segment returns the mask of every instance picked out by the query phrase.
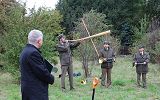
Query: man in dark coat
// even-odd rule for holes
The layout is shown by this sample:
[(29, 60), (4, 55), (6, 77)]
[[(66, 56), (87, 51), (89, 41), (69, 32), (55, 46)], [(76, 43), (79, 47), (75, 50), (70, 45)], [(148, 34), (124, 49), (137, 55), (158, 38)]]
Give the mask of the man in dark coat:
[(54, 82), (54, 77), (48, 70), (44, 60), (39, 49), (42, 45), (43, 41), (43, 35), (41, 31), (37, 30), (32, 30), (28, 35), (28, 43), (25, 47), (21, 53), (20, 58), (20, 62), (21, 80), (21, 88), (22, 100), (48, 100), (48, 84), (53, 84)]
[(61, 66), (61, 85), (62, 91), (65, 91), (66, 87), (65, 89), (65, 78), (67, 71), (69, 76), (70, 90), (74, 89), (73, 84), (73, 69), (72, 60), (71, 53), (71, 49), (76, 47), (80, 45), (80, 42), (77, 42), (71, 43), (66, 40), (64, 35), (62, 34), (61, 34), (58, 36), (59, 42), (58, 46), (57, 44), (57, 49), (59, 53), (60, 60)]
[[(101, 66), (102, 72), (101, 81), (101, 85), (104, 86), (109, 87), (111, 84), (111, 70), (113, 66), (113, 61), (115, 61), (115, 54), (114, 50), (110, 47), (110, 43), (108, 41), (104, 41), (103, 47), (100, 51), (99, 57), (102, 61)], [(107, 85), (106, 82), (106, 74), (107, 76)]]
[(146, 88), (146, 75), (148, 71), (148, 66), (149, 60), (150, 58), (148, 53), (144, 51), (144, 46), (140, 46), (139, 49), (139, 50), (134, 56), (134, 60), (133, 58), (134, 62), (135, 67), (136, 66), (137, 80), (137, 85), (140, 86), (141, 86), (140, 81), (141, 75), (142, 77), (143, 88)]

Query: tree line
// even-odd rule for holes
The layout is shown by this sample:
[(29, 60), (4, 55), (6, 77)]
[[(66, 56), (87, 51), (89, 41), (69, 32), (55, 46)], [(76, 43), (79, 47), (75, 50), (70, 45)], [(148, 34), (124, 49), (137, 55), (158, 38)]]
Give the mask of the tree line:
[(59, 25), (62, 21), (62, 15), (56, 10), (50, 10), (46, 8), (42, 7), (37, 10), (35, 10), (35, 8), (30, 9), (30, 13), (28, 15), (26, 10), (25, 3), (23, 4), (20, 3), (15, 0), (1, 0), (0, 3), (0, 65), (0, 69), (4, 71), (10, 72), (14, 75), (18, 76), (19, 74), (19, 59), (20, 53), (27, 42), (27, 36), (29, 32), (33, 29), (37, 29), (42, 31), (44, 35), (44, 42), (43, 46), (41, 50), (42, 51), (44, 56), (53, 63), (57, 63), (57, 61), (55, 58), (56, 54), (53, 47), (56, 43), (57, 38), (56, 38), (58, 34), (64, 31), (64, 29)]
[[(65, 27), (65, 34), (72, 34), (72, 30), (73, 32), (77, 26), (75, 22), (79, 22), (77, 21), (81, 18), (83, 18), (84, 14), (89, 12), (94, 9), (97, 13), (101, 13), (105, 15), (105, 19), (103, 23), (107, 24), (109, 28), (107, 28), (112, 30), (112, 37), (117, 38), (120, 43), (119, 53), (122, 54), (132, 54), (138, 45), (142, 44), (142, 45), (146, 46), (146, 48), (151, 54), (152, 62), (159, 62), (160, 56), (158, 52), (160, 50), (159, 45), (159, 38), (160, 38), (158, 34), (160, 34), (160, 1), (158, 0), (95, 0), (59, 0), (56, 9), (60, 11), (60, 12), (63, 16), (63, 21), (62, 26)], [(93, 18), (90, 20), (94, 20)], [(150, 41), (155, 41), (153, 42)]]

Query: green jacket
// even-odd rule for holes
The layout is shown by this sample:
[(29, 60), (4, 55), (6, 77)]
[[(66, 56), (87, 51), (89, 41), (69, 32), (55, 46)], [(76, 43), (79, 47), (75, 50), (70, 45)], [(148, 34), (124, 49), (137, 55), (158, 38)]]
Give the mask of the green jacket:
[(115, 59), (115, 53), (113, 49), (109, 47), (108, 50), (104, 48), (101, 49), (99, 54), (99, 58), (106, 59), (104, 60), (103, 61), (101, 65), (101, 68), (112, 68), (113, 66), (113, 59)]
[(59, 53), (60, 60), (61, 66), (65, 65), (69, 65), (72, 64), (71, 50), (71, 49), (76, 47), (80, 45), (80, 42), (70, 43), (69, 41), (68, 43), (64, 43), (64, 44), (59, 43), (57, 46), (57, 49)]
[[(150, 53), (144, 52), (143, 56), (142, 54), (141, 56), (140, 52), (137, 52), (134, 56), (134, 60), (133, 58), (134, 62), (134, 63), (138, 63), (134, 66), (136, 66), (136, 72), (139, 73), (147, 73), (148, 71), (148, 65), (150, 57), (149, 54)], [(143, 63), (146, 62), (146, 64)]]

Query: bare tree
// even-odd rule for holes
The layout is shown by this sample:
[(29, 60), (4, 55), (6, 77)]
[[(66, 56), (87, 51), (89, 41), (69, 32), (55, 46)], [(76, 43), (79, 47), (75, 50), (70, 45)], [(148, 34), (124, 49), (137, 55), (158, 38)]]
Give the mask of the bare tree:
[[(74, 38), (79, 38), (88, 37), (89, 35), (93, 35), (97, 33), (99, 33), (105, 31), (109, 29), (109, 25), (106, 24), (105, 19), (106, 16), (105, 15), (100, 13), (96, 13), (96, 11), (92, 10), (91, 11), (83, 15), (83, 16), (77, 23), (76, 21), (76, 26), (74, 32)], [(98, 54), (95, 49), (96, 47), (97, 51), (99, 51), (99, 47), (100, 48), (103, 41), (110, 38), (107, 37), (109, 36), (105, 37), (107, 36), (103, 36), (99, 37), (93, 38), (92, 43), (90, 39), (86, 40), (85, 39), (85, 43), (82, 43), (84, 44), (80, 46), (78, 50), (80, 50), (76, 53), (79, 53), (81, 61), (82, 61), (82, 63), (85, 75), (86, 78), (90, 76), (92, 73), (93, 66), (89, 71), (89, 67), (88, 66), (90, 65), (89, 62), (92, 62), (92, 64), (97, 64), (98, 62)], [(84, 27), (84, 22), (83, 24), (82, 19), (84, 20), (85, 24), (85, 26)], [(93, 45), (94, 42), (95, 48)], [(87, 33), (89, 32), (90, 34)], [(86, 25), (86, 29), (85, 27)]]

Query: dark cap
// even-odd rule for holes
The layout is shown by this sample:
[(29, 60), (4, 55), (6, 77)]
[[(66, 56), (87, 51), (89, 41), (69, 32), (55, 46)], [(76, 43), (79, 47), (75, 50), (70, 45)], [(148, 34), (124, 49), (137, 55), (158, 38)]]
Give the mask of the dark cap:
[(62, 34), (61, 33), (58, 37), (58, 39), (59, 41), (62, 37), (66, 37)]
[(110, 45), (110, 42), (108, 41), (104, 41), (103, 45), (104, 44), (105, 45), (106, 44)]
[(144, 45), (140, 45), (139, 48), (139, 49), (144, 48)]

